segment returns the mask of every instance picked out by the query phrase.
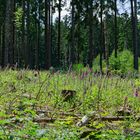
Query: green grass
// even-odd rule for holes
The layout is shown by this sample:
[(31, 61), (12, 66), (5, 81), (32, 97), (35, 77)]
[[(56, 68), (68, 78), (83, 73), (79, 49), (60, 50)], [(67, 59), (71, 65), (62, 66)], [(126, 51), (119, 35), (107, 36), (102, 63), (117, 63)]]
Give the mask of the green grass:
[[(80, 139), (80, 134), (88, 128), (95, 129), (90, 134), (85, 137), (92, 139), (107, 140), (130, 139), (138, 140), (140, 136), (139, 132), (140, 126), (138, 122), (134, 119), (123, 121), (114, 122), (92, 121), (85, 127), (80, 128), (75, 125), (80, 119), (78, 117), (74, 118), (72, 114), (78, 114), (82, 117), (92, 111), (96, 111), (98, 116), (117, 116), (117, 110), (124, 105), (125, 98), (129, 99), (126, 104), (131, 107), (132, 112), (131, 116), (140, 116), (140, 97), (134, 97), (134, 90), (140, 86), (140, 80), (133, 78), (123, 78), (123, 79), (118, 76), (110, 76), (110, 77), (98, 75), (89, 72), (85, 73), (74, 73), (76, 72), (66, 73), (57, 72), (53, 74), (49, 73), (51, 72), (43, 71), (38, 73), (34, 71), (23, 70), (19, 71), (6, 70), (4, 71), (0, 71), (0, 139), (4, 140), (7, 139), (12, 140), (10, 139), (20, 140), (25, 139), (34, 140), (38, 139), (45, 140), (51, 139), (62, 140), (64, 139), (69, 140), (76, 140)], [(65, 101), (60, 92), (65, 89), (70, 90), (75, 90), (76, 94), (71, 100)], [(52, 118), (56, 118), (56, 121), (52, 123), (38, 123), (32, 120), (36, 118), (45, 118), (43, 117)], [(49, 113), (38, 113), (37, 110), (42, 110), (49, 111)], [(70, 113), (66, 116), (65, 113)], [(132, 135), (129, 131), (132, 130)], [(128, 132), (125, 132), (126, 129)], [(63, 116), (62, 111), (64, 114)]]

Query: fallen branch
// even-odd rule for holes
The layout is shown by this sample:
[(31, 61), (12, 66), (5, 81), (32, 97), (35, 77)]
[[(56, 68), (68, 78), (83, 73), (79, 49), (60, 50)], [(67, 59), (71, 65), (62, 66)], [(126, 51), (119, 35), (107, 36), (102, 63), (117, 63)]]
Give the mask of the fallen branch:
[(105, 116), (107, 117), (95, 118), (96, 120), (99, 119), (103, 121), (122, 121), (132, 119), (136, 119), (134, 120), (140, 121), (140, 116), (133, 117), (131, 116)]
[(137, 121), (140, 121), (140, 116), (133, 117), (131, 116), (111, 116), (101, 117), (97, 117), (96, 114), (92, 114), (95, 116), (89, 116), (85, 115), (76, 125), (80, 127), (83, 126), (84, 126), (89, 123), (89, 121), (93, 120), (94, 121), (100, 120), (103, 121), (109, 121), (107, 122), (112, 121), (123, 121), (133, 119)]
[[(126, 120), (135, 119), (136, 121), (140, 121), (140, 116), (134, 117), (135, 118), (128, 116), (129, 117), (125, 116), (108, 116), (104, 117), (96, 117), (92, 119), (88, 119), (87, 117), (86, 123), (85, 121), (84, 125), (88, 123), (90, 123), (88, 122), (92, 120), (95, 121), (99, 120), (104, 121), (122, 121)], [(34, 122), (41, 123), (52, 123), (57, 120), (58, 121), (67, 121), (68, 119), (53, 118), (37, 118), (33, 120)]]
[(63, 119), (51, 118), (37, 118), (33, 120), (34, 122), (41, 123), (52, 123), (57, 120), (58, 121), (67, 121), (67, 119)]
[(58, 115), (71, 116), (81, 118), (81, 114), (75, 114), (67, 112), (56, 112), (48, 110), (37, 110), (38, 115), (39, 114), (44, 113), (44, 114), (51, 113), (55, 114), (54, 113)]

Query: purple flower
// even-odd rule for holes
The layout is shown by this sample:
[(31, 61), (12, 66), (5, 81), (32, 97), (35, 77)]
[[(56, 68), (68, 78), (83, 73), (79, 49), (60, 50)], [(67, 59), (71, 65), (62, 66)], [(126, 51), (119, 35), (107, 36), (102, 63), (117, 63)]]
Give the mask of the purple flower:
[(136, 91), (134, 93), (134, 97), (138, 97), (139, 95), (137, 88)]
[(84, 76), (85, 78), (88, 74), (87, 70), (85, 73), (84, 71)]

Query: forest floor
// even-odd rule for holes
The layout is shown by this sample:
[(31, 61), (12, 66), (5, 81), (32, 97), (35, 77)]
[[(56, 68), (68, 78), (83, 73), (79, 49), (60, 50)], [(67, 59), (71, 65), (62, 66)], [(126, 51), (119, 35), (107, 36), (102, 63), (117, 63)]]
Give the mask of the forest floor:
[(88, 139), (99, 140), (140, 140), (140, 96), (139, 91), (140, 83), (140, 79), (131, 77), (121, 78), (117, 75), (107, 76), (98, 75), (90, 72), (90, 71), (80, 73), (72, 72), (63, 73), (61, 72), (56, 72), (56, 73), (44, 71), (41, 72), (25, 70), (16, 71), (10, 70), (0, 71), (0, 140), (27, 140), (25, 139), (33, 140), (78, 140), (82, 139), (84, 140)]

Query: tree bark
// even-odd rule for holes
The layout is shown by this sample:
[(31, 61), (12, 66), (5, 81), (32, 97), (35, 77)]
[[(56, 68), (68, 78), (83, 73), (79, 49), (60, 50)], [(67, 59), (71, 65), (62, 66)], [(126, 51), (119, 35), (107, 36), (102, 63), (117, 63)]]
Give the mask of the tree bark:
[(50, 0), (48, 1), (49, 0), (45, 0), (45, 39), (46, 53), (46, 68), (48, 71), (51, 66), (51, 42), (50, 37), (51, 39), (50, 32)]
[(59, 0), (58, 11), (58, 53), (57, 51), (58, 55), (58, 65), (60, 65), (60, 60), (61, 62), (60, 57), (60, 53), (61, 49), (60, 51), (61, 38), (61, 0)]
[(77, 16), (78, 20), (78, 24), (77, 27), (78, 25), (77, 29), (78, 33), (77, 34), (77, 62), (79, 65), (80, 61), (80, 13), (78, 9), (78, 18)]
[(100, 35), (101, 37), (100, 40), (101, 38), (100, 43), (100, 71), (102, 74), (102, 57), (103, 43), (103, 35), (104, 37), (103, 32), (103, 0), (100, 0), (101, 10), (100, 17), (101, 21), (100, 26), (101, 24), (101, 28), (100, 31), (101, 29)]
[(89, 25), (89, 44), (88, 57), (88, 64), (90, 68), (92, 68), (93, 54), (93, 2), (94, 1), (90, 0), (89, 17), (88, 15)]
[[(35, 69), (39, 69), (39, 53), (40, 39), (40, 2), (39, 4), (36, 0), (36, 8), (35, 19), (36, 17), (35, 21), (36, 35), (36, 39), (35, 43), (36, 41), (35, 48), (36, 46), (35, 51)], [(39, 14), (39, 19), (37, 19), (37, 10)]]
[(26, 46), (26, 61), (27, 59), (26, 64), (27, 68), (29, 66), (30, 68), (30, 61), (31, 57), (30, 59), (31, 55), (31, 50), (30, 37), (30, 0), (27, 0), (27, 11), (26, 9), (27, 13), (26, 11), (27, 17), (27, 19), (26, 23), (27, 21), (26, 29), (27, 27), (26, 34), (27, 39)]
[(5, 22), (2, 27), (2, 59), (1, 63), (2, 67), (4, 67), (4, 63), (5, 53)]
[(106, 17), (104, 21), (104, 37), (105, 49), (105, 53), (106, 67), (106, 73), (108, 73), (109, 63), (109, 39), (108, 41), (109, 38), (108, 33), (107, 20), (107, 14)]
[(72, 22), (71, 29), (71, 42), (70, 55), (71, 59), (70, 57), (70, 66), (72, 64), (73, 65), (75, 61), (75, 52), (74, 54), (75, 49), (73, 48), (75, 48), (75, 44), (73, 43), (75, 43), (74, 39), (75, 41), (74, 36), (75, 36), (74, 33), (74, 29), (75, 31), (74, 27), (75, 29), (74, 24), (74, 10), (75, 12), (74, 7), (74, 0), (72, 0), (71, 4), (72, 8), (71, 13), (71, 24)]
[(6, 6), (6, 10), (5, 25), (5, 53), (4, 64), (7, 65), (9, 64), (12, 65), (14, 64), (14, 41), (13, 37), (14, 33), (14, 27), (13, 29), (14, 25), (14, 21), (13, 23), (14, 17), (14, 0), (7, 0)]
[(131, 0), (131, 13), (132, 27), (132, 40), (133, 44), (134, 58), (134, 69), (137, 70), (138, 70), (138, 39), (137, 34), (138, 36), (137, 27), (137, 0)]
[(2, 62), (1, 63), (2, 59), (2, 24), (0, 27), (0, 66)]
[(135, 29), (134, 33), (135, 32), (134, 34), (135, 38), (134, 43), (135, 41), (134, 54), (134, 69), (138, 70), (138, 33), (137, 20), (137, 0), (134, 0), (134, 12), (135, 18), (134, 19), (135, 23), (134, 21), (135, 25), (134, 31)]
[(115, 56), (117, 59), (117, 55), (118, 45), (118, 34), (117, 29), (118, 31), (117, 24), (117, 0), (115, 0), (115, 10), (114, 8), (115, 16), (115, 20), (114, 18), (115, 22), (114, 20), (115, 24)]
[(25, 0), (22, 0), (22, 8), (23, 12), (22, 19), (22, 37), (21, 35), (22, 41), (22, 47), (24, 60), (25, 68), (27, 65), (27, 60), (26, 51), (25, 38)]

